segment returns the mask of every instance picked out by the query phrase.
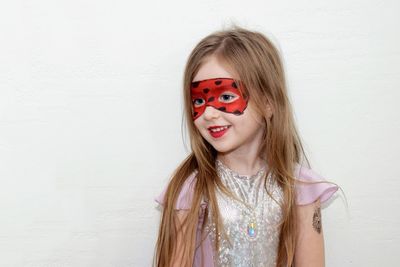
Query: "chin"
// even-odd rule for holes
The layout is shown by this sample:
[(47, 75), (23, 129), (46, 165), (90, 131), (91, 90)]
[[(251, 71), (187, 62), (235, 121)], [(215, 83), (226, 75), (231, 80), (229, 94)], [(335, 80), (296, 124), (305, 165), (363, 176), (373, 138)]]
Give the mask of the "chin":
[(219, 153), (228, 153), (232, 151), (233, 151), (233, 147), (228, 145), (213, 145), (214, 149)]

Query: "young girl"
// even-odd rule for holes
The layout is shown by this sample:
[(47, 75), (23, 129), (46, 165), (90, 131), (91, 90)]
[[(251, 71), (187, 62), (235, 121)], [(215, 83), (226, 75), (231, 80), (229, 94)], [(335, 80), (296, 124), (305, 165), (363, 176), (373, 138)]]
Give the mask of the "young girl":
[[(167, 187), (156, 199), (163, 206), (154, 262), (157, 267), (184, 266), (243, 266), (293, 266), (300, 267), (324, 266), (324, 244), (321, 220), (320, 204), (330, 198), (337, 191), (338, 186), (325, 180), (310, 168), (296, 129), (288, 97), (283, 68), (278, 51), (264, 35), (238, 27), (228, 30), (216, 32), (204, 38), (193, 50), (185, 67), (183, 90), (184, 94), (186, 122), (188, 126), (192, 152), (175, 171)], [(305, 158), (308, 167), (301, 165)]]

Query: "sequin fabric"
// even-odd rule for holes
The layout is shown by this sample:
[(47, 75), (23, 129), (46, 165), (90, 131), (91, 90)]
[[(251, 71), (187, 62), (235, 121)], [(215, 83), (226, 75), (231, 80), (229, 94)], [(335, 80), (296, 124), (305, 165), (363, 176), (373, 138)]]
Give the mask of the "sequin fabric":
[[(216, 168), (219, 176), (224, 184), (238, 199), (232, 198), (217, 190), (217, 199), (221, 216), (222, 224), (226, 235), (220, 233), (217, 238), (216, 234), (215, 223), (211, 221), (211, 216), (209, 216), (206, 230), (210, 236), (210, 239), (213, 245), (218, 237), (220, 243), (218, 251), (214, 251), (213, 255), (214, 265), (221, 267), (275, 267), (279, 242), (280, 229), (277, 228), (282, 216), (281, 208), (277, 202), (282, 203), (282, 191), (270, 175), (265, 179), (266, 165), (259, 170), (255, 175), (247, 176), (242, 176), (227, 167), (220, 161), (216, 159)], [(270, 197), (264, 188), (265, 180), (269, 191), (275, 200)]]

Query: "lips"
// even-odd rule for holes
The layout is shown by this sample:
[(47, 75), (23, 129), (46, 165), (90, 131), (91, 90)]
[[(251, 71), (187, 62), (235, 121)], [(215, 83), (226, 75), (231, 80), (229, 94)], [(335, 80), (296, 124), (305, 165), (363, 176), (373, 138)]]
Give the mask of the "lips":
[[(231, 126), (229, 125), (226, 125), (222, 126), (212, 126), (208, 128), (210, 135), (215, 138), (218, 138), (222, 136), (228, 131)], [(220, 129), (216, 131), (215, 130), (215, 129)], [(214, 128), (214, 132), (213, 130)]]

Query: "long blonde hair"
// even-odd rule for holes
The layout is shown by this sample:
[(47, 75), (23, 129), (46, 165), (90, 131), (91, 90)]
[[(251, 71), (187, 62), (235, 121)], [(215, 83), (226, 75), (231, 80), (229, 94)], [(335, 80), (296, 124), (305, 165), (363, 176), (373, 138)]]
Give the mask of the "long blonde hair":
[[(195, 250), (196, 230), (200, 212), (200, 205), (202, 198), (207, 199), (208, 205), (202, 227), (202, 234), (207, 221), (207, 214), (211, 210), (212, 221), (216, 222), (217, 235), (221, 228), (221, 221), (216, 198), (216, 188), (226, 192), (226, 189), (219, 179), (215, 166), (217, 151), (204, 139), (196, 128), (192, 119), (192, 103), (190, 93), (190, 85), (200, 67), (209, 56), (214, 56), (238, 74), (238, 79), (244, 84), (257, 113), (262, 115), (266, 126), (260, 149), (260, 157), (264, 158), (268, 166), (267, 178), (270, 172), (282, 189), (284, 200), (281, 204), (282, 214), (280, 237), (277, 259), (277, 266), (292, 266), (294, 258), (297, 232), (297, 217), (295, 206), (296, 192), (294, 188), (295, 177), (293, 172), (295, 164), (300, 163), (305, 159), (309, 168), (310, 165), (302, 146), (299, 135), (295, 126), (291, 105), (288, 98), (283, 66), (278, 51), (271, 41), (261, 33), (247, 30), (234, 25), (231, 29), (218, 31), (211, 34), (202, 39), (193, 50), (188, 58), (184, 73), (183, 87), (184, 105), (184, 115), (188, 129), (192, 151), (174, 172), (166, 191), (155, 254), (154, 265), (158, 267), (169, 267), (177, 245), (177, 233), (182, 229), (186, 229), (184, 241), (183, 265), (188, 267), (192, 264)], [(196, 179), (191, 207), (186, 218), (182, 223), (185, 227), (176, 229), (177, 215), (174, 211), (174, 204), (185, 181), (194, 170), (197, 170)], [(268, 117), (266, 109), (267, 103), (272, 107), (273, 115)]]

